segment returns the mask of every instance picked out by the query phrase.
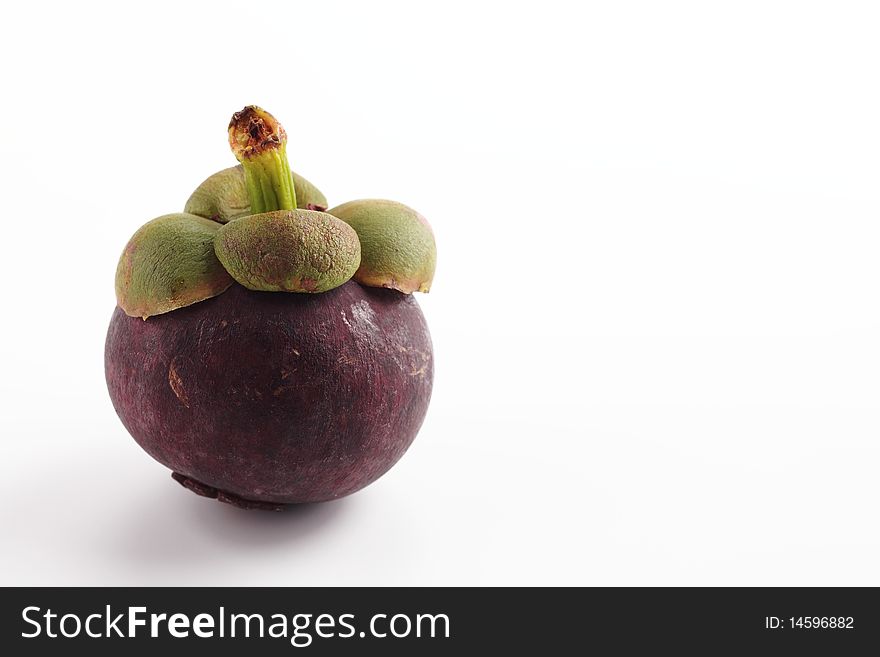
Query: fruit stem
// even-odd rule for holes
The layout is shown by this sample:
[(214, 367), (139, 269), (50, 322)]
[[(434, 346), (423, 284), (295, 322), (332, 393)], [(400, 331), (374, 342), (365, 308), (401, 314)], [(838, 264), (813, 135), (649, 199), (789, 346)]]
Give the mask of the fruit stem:
[(228, 128), (230, 145), (234, 154), (242, 165), (245, 173), (245, 182), (252, 214), (256, 214), (276, 210), (296, 210), (296, 199), (293, 180), (286, 154), (287, 135), (280, 123), (269, 113), (256, 106), (248, 106), (233, 115)]

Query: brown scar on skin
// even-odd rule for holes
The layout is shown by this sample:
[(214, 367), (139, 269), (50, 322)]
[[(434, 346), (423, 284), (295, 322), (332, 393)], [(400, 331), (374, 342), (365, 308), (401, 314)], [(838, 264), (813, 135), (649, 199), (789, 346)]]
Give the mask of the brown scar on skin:
[(281, 385), (274, 389), (272, 393), (274, 397), (278, 397), (282, 395), (285, 389), (286, 389), (290, 386)]
[(187, 408), (189, 408), (189, 402), (181, 379), (175, 368), (173, 359), (170, 365), (169, 364), (168, 377), (169, 385), (176, 396), (183, 405)]
[(343, 354), (337, 358), (337, 362), (341, 364), (348, 365), (352, 365), (356, 363), (356, 360), (352, 356)]
[(410, 376), (417, 376), (424, 377), (427, 369), (429, 358), (428, 354), (420, 351), (423, 363), (421, 367), (410, 372)]

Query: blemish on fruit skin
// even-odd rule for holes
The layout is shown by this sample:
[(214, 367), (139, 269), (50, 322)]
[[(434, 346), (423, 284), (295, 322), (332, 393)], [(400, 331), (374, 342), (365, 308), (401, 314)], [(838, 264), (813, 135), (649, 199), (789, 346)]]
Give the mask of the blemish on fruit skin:
[(168, 375), (168, 379), (169, 385), (180, 402), (187, 408), (189, 408), (189, 401), (181, 379), (176, 369), (174, 360), (172, 360), (169, 366)]
[(417, 376), (424, 377), (426, 374), (430, 359), (430, 355), (422, 351), (417, 351), (421, 357), (422, 361), (422, 365), (417, 369), (413, 369), (409, 374), (414, 377)]
[(365, 299), (353, 304), (348, 308), (351, 315), (350, 319), (345, 310), (341, 310), (342, 321), (350, 330), (353, 334), (374, 342), (377, 340), (381, 331), (376, 322), (376, 315), (368, 301)]
[(376, 318), (375, 313), (369, 303), (365, 299), (351, 305), (352, 317), (361, 328), (368, 328), (378, 332), (379, 328), (375, 321)]

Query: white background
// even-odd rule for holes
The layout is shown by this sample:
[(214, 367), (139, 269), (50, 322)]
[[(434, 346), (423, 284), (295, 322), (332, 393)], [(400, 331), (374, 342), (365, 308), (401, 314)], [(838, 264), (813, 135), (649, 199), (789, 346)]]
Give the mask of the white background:
[[(301, 3), (264, 1), (122, 5), (15, 3), (2, 9), (2, 256), (0, 526), (0, 584), (160, 585), (513, 584), (879, 585), (880, 422), (880, 86), (880, 16), (869, 2)], [(387, 197), (413, 205), (431, 220), (438, 238), (439, 263), (433, 291), (419, 298), (433, 332), (436, 360), (435, 395), (425, 425), (410, 452), (387, 476), (353, 497), (280, 515), (247, 513), (189, 494), (136, 446), (115, 415), (105, 388), (102, 357), (117, 257), (132, 232), (154, 216), (180, 210), (192, 189), (209, 173), (234, 164), (224, 133), (230, 113), (252, 102), (267, 108), (288, 127), (292, 167), (320, 186), (332, 204), (360, 197)]]

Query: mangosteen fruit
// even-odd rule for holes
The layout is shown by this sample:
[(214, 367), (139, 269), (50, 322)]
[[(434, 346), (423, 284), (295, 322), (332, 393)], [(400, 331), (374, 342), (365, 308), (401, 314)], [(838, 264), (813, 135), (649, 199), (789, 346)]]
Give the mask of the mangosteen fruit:
[(327, 200), (315, 187), (289, 171), (286, 133), (272, 115), (252, 105), (233, 115), (229, 128), (230, 145), (241, 165), (212, 175), (191, 195), (183, 213), (162, 216), (139, 228), (123, 251), (116, 274), (116, 303), (105, 345), (105, 373), (111, 400), (126, 429), (146, 452), (169, 469), (176, 480), (195, 493), (242, 507), (278, 510), (292, 504), (332, 500), (360, 490), (393, 467), (414, 440), (427, 412), (433, 381), (433, 351), (426, 321), (411, 291), (429, 289), (436, 261), (433, 234), (421, 214), (389, 201), (357, 201), (326, 212)]

